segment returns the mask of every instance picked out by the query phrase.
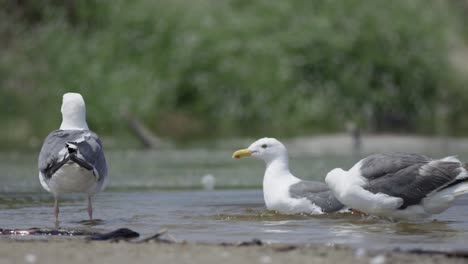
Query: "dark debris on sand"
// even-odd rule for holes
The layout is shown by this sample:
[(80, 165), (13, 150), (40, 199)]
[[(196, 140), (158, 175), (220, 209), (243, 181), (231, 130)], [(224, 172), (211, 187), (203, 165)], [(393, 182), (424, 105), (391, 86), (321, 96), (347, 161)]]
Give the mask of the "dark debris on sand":
[(126, 228), (119, 228), (119, 229), (106, 233), (100, 234), (102, 233), (95, 234), (87, 237), (86, 239), (89, 240), (94, 240), (98, 241), (109, 240), (113, 241), (126, 240), (130, 240), (136, 238), (140, 236), (140, 234), (130, 229)]
[(405, 253), (420, 255), (440, 255), (445, 256), (451, 258), (461, 258), (468, 259), (468, 249), (466, 250), (457, 250), (449, 251), (435, 250), (415, 249), (407, 250), (395, 249), (394, 252)]
[[(147, 243), (151, 242), (171, 244), (175, 243), (180, 244), (187, 243), (184, 241), (179, 241), (169, 234), (167, 229), (161, 230), (154, 235), (138, 240), (133, 240), (140, 236), (139, 233), (127, 228), (120, 228), (110, 232), (102, 233), (93, 231), (79, 230), (55, 229), (39, 228), (16, 229), (4, 229), (0, 228), (0, 235), (22, 235), (57, 236), (85, 236), (87, 241), (106, 241), (117, 242), (121, 240), (132, 243)], [(466, 250), (443, 251), (419, 249), (404, 250), (397, 248), (391, 251), (397, 253), (401, 253), (421, 255), (438, 255), (453, 258), (457, 258), (468, 259), (468, 249)], [(259, 239), (253, 239), (248, 241), (243, 241), (236, 243), (232, 243), (222, 242), (217, 245), (228, 247), (239, 247), (264, 246), (268, 244)], [(274, 244), (269, 246), (275, 251), (280, 252), (285, 252), (302, 248), (300, 245), (288, 244)]]
[[(110, 232), (101, 233), (101, 232), (83, 230), (65, 229), (57, 229), (39, 228), (33, 227), (35, 228), (15, 229), (0, 229), (0, 235), (19, 235), (23, 236), (27, 235), (38, 236), (85, 236), (86, 241), (108, 241), (117, 242), (121, 240), (140, 243), (149, 242), (175, 243), (178, 241), (167, 233), (166, 229), (160, 231), (154, 235), (150, 236), (150, 237), (135, 241), (130, 241), (137, 238), (141, 235), (139, 233), (127, 228), (120, 228)], [(164, 238), (165, 235), (168, 238)]]
[(48, 229), (40, 228), (32, 227), (34, 228), (20, 229), (1, 229), (0, 227), (0, 235), (32, 235), (55, 236), (90, 236), (94, 235), (99, 234), (99, 233), (91, 231), (79, 230), (56, 229)]

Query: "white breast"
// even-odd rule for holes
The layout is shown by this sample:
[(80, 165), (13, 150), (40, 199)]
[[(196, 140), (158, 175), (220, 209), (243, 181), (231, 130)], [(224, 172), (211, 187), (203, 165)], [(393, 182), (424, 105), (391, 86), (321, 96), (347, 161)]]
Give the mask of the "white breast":
[(83, 193), (94, 194), (97, 190), (97, 179), (93, 172), (85, 169), (74, 163), (64, 165), (56, 172), (55, 172), (49, 180), (48, 183), (49, 190), (56, 195), (64, 193)]
[(320, 207), (313, 204), (306, 198), (297, 199), (290, 197), (289, 189), (291, 185), (298, 183), (300, 180), (289, 173), (278, 175), (274, 173), (268, 173), (268, 170), (264, 175), (263, 188), (264, 198), (267, 209), (277, 211), (284, 214), (291, 214), (302, 213), (319, 214), (323, 213)]
[(266, 175), (264, 176), (263, 187), (264, 198), (267, 208), (271, 210), (278, 210), (277, 208), (287, 200), (290, 199), (289, 192), (289, 186), (298, 182), (298, 179), (294, 179), (290, 177), (276, 177), (273, 175)]

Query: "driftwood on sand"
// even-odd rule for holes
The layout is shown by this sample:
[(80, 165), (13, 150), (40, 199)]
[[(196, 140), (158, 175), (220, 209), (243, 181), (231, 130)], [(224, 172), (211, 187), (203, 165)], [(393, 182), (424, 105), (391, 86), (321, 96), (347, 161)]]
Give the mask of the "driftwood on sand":
[(121, 115), (128, 125), (128, 126), (135, 136), (142, 144), (144, 148), (153, 149), (159, 148), (164, 145), (164, 142), (150, 131), (143, 123), (130, 113), (128, 109), (122, 107), (121, 111)]

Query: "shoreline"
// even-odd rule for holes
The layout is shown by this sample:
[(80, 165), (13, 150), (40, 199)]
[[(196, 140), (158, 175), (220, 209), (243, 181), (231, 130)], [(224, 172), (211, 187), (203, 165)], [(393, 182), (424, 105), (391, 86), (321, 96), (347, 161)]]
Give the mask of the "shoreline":
[(13, 237), (0, 238), (0, 263), (113, 263), (117, 264), (124, 263), (202, 263), (213, 264), (221, 263), (225, 264), (236, 263), (260, 263), (264, 264), (277, 263), (339, 263), (343, 264), (368, 263), (374, 263), (378, 264), (389, 263), (468, 263), (466, 256), (460, 257), (451, 257), (439, 254), (419, 254), (403, 252), (398, 252), (393, 250), (381, 251), (358, 249), (340, 245), (306, 244), (302, 245), (288, 244), (265, 244), (259, 245), (255, 243), (237, 244), (217, 244), (186, 242), (173, 243), (161, 242), (151, 242), (139, 243), (124, 241), (117, 242), (99, 241), (88, 241), (81, 239), (54, 238), (47, 240), (33, 240), (17, 239)]
[[(277, 138), (291, 150), (299, 153), (312, 154), (349, 154), (354, 152), (357, 144), (363, 153), (387, 151), (426, 152), (454, 151), (456, 152), (468, 149), (468, 137), (457, 137), (441, 135), (403, 134), (382, 133), (382, 134), (363, 133), (356, 137), (349, 133), (330, 133), (326, 134), (319, 134)], [(149, 148), (143, 148), (138, 145), (130, 145), (123, 147), (114, 143), (117, 139), (103, 137), (105, 141), (109, 141), (106, 145), (106, 150), (110, 152), (133, 151), (159, 151), (191, 149), (205, 150), (212, 149), (234, 150), (251, 143), (259, 138), (260, 137), (228, 138), (218, 138), (209, 140), (205, 139), (195, 140), (186, 144), (181, 148), (176, 141), (172, 141), (159, 147)], [(4, 155), (17, 156), (32, 150), (37, 151), (38, 146), (12, 149), (6, 148), (0, 149), (0, 155)], [(271, 137), (272, 135), (265, 134), (264, 137)]]
[(344, 133), (342, 134), (331, 134), (317, 135), (309, 137), (298, 137), (285, 140), (286, 145), (295, 152), (319, 155), (324, 154), (356, 154), (356, 152), (364, 154), (382, 152), (406, 152), (425, 153), (429, 154), (434, 153), (448, 153), (455, 155), (460, 152), (465, 153), (468, 148), (468, 138), (464, 137), (456, 138), (457, 137), (439, 136), (411, 135), (387, 134), (364, 134), (359, 137), (359, 142), (349, 134)]

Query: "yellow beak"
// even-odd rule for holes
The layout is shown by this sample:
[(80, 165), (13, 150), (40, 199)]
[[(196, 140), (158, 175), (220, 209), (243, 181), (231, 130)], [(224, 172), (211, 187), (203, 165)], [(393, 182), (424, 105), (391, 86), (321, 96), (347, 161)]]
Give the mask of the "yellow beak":
[(232, 158), (234, 158), (238, 159), (242, 157), (251, 156), (252, 152), (247, 149), (240, 149), (242, 150), (238, 150), (233, 153)]

